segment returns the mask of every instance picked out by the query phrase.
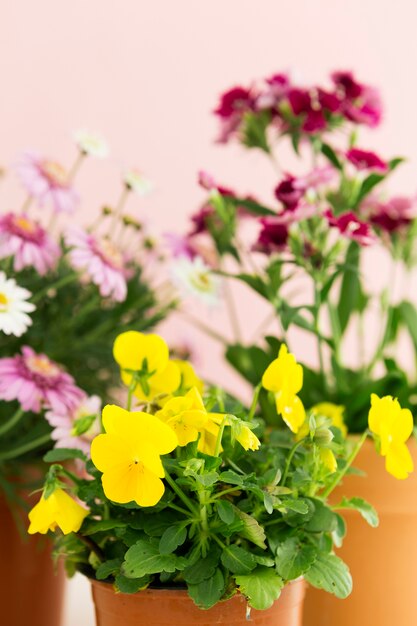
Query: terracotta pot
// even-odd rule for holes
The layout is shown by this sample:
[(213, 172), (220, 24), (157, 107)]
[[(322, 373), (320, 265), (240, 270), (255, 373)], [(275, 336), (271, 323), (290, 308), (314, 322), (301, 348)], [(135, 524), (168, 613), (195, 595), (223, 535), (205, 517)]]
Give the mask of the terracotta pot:
[(0, 495), (0, 623), (5, 626), (59, 626), (62, 612), (64, 585), (65, 578), (63, 568), (59, 567), (57, 572), (51, 557), (52, 547), (50, 539), (42, 536), (24, 536), (19, 531), (9, 506)]
[(280, 597), (270, 609), (263, 611), (251, 609), (249, 622), (246, 616), (247, 603), (245, 598), (238, 594), (208, 610), (202, 610), (196, 607), (185, 590), (156, 590), (148, 589), (132, 595), (115, 593), (111, 584), (92, 581), (92, 593), (95, 606), (96, 626), (211, 626), (222, 623), (226, 626), (247, 626), (248, 622), (257, 626), (301, 626), (304, 591), (304, 581), (300, 579), (289, 584), (283, 590)]
[(343, 495), (347, 497), (359, 496), (370, 502), (379, 513), (380, 523), (378, 528), (370, 528), (357, 512), (343, 511), (347, 524), (347, 537), (338, 553), (349, 565), (353, 579), (353, 592), (346, 600), (339, 600), (324, 592), (309, 588), (307, 592), (304, 613), (304, 626), (351, 626), (355, 625), (390, 626), (417, 626), (417, 614), (416, 588), (417, 580), (417, 443), (410, 439), (410, 448), (416, 470), (407, 480), (399, 481), (387, 474), (383, 459), (377, 455), (371, 441), (367, 441), (354, 465), (364, 471), (368, 476), (347, 476), (333, 499), (336, 504)]

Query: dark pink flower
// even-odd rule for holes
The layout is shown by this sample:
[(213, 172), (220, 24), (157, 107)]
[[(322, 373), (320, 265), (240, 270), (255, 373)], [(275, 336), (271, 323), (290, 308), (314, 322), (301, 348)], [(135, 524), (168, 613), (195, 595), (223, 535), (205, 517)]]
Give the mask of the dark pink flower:
[(29, 346), (22, 346), (22, 353), (10, 358), (0, 358), (0, 399), (7, 401), (17, 400), (24, 411), (40, 412), (43, 407), (49, 408), (58, 413), (74, 410), (86, 395), (76, 386), (73, 378), (45, 355), (36, 353)]
[(374, 152), (362, 150), (356, 148), (352, 148), (346, 152), (346, 156), (349, 161), (358, 169), (363, 170), (375, 170), (379, 172), (384, 173), (388, 171), (388, 164), (384, 161), (376, 154)]
[(374, 243), (375, 239), (369, 224), (358, 219), (356, 215), (351, 212), (346, 212), (336, 217), (330, 209), (324, 213), (326, 218), (327, 218), (329, 225), (338, 229), (340, 233), (348, 238), (353, 240), (363, 246), (366, 246)]
[(313, 88), (309, 90), (296, 88), (289, 90), (288, 99), (294, 115), (304, 115), (304, 120), (302, 126), (304, 131), (313, 133), (325, 129), (328, 123), (326, 114), (338, 112), (340, 106), (340, 102), (336, 94), (331, 93), (319, 88)]
[(371, 196), (366, 199), (361, 206), (361, 210), (368, 218), (373, 225), (387, 232), (392, 233), (410, 225), (417, 217), (417, 197), (404, 197), (398, 196), (392, 198), (386, 202), (382, 202)]
[(265, 80), (266, 85), (259, 94), (256, 99), (256, 109), (261, 110), (270, 109), (275, 113), (279, 104), (287, 95), (290, 88), (290, 82), (288, 74), (278, 73)]
[(270, 254), (276, 252), (280, 252), (286, 249), (289, 232), (288, 225), (283, 223), (279, 218), (271, 217), (259, 219), (261, 227), (257, 240), (253, 247), (253, 250), (266, 254)]
[(382, 116), (382, 104), (378, 90), (373, 87), (360, 83), (355, 79), (352, 72), (339, 72), (332, 73), (331, 77), (336, 86), (337, 91), (341, 101), (341, 111), (346, 118), (355, 123), (362, 124), (372, 127), (376, 127), (380, 123)]
[(304, 183), (299, 179), (288, 174), (287, 177), (278, 184), (274, 191), (275, 198), (285, 206), (287, 210), (294, 210), (303, 196), (306, 190)]
[(240, 115), (248, 110), (252, 110), (253, 106), (254, 100), (250, 90), (240, 86), (236, 86), (225, 92), (220, 96), (220, 100), (218, 105), (214, 112), (218, 116), (222, 118), (230, 118), (236, 114)]

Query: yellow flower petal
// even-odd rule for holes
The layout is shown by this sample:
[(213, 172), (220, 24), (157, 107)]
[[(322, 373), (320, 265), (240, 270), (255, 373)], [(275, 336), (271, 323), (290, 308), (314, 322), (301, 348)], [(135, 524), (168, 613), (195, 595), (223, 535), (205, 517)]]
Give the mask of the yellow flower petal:
[(115, 359), (122, 369), (129, 369), (138, 371), (143, 368), (144, 360), (146, 359), (149, 372), (155, 371), (157, 372), (162, 371), (167, 367), (169, 356), (169, 351), (166, 343), (160, 336), (153, 334), (146, 335), (136, 331), (128, 331), (119, 335), (114, 342), (113, 353)]
[(235, 438), (245, 450), (258, 450), (260, 446), (260, 442), (256, 435), (252, 431), (250, 428), (244, 425), (242, 426), (240, 434)]
[(42, 496), (39, 502), (33, 508), (29, 514), (30, 525), (28, 531), (29, 534), (39, 533), (44, 534), (51, 530), (55, 530), (57, 524), (65, 535), (79, 530), (85, 517), (88, 515), (88, 511), (78, 503), (62, 489), (57, 489), (46, 499)]
[(138, 505), (145, 507), (155, 506), (163, 496), (165, 489), (163, 482), (157, 477), (145, 468), (142, 469), (140, 479), (137, 484), (137, 490), (134, 498)]
[(303, 371), (302, 366), (298, 364), (293, 354), (289, 353), (285, 344), (282, 344), (279, 353), (278, 358), (273, 361), (268, 367), (264, 373), (262, 379), (262, 384), (264, 388), (275, 393), (281, 393), (291, 396), (295, 395), (301, 390), (303, 383)]
[(164, 369), (149, 377), (147, 382), (149, 386), (149, 393), (145, 393), (145, 392), (140, 384), (137, 385), (134, 394), (139, 400), (149, 401), (161, 394), (170, 394), (179, 388), (181, 381), (181, 376), (177, 365), (173, 361), (169, 361)]
[(413, 460), (409, 451), (405, 443), (392, 443), (389, 448), (386, 455), (386, 470), (397, 479), (406, 479), (413, 470), (414, 469)]
[(319, 452), (321, 460), (326, 468), (332, 473), (336, 472), (337, 468), (337, 462), (334, 453), (328, 448), (320, 448), (320, 452)]
[(173, 361), (177, 366), (180, 372), (181, 378), (181, 389), (188, 390), (194, 387), (197, 388), (198, 392), (202, 394), (204, 390), (204, 383), (197, 375), (193, 367), (189, 362), (177, 359), (173, 360)]
[(282, 404), (282, 399), (278, 396), (276, 399), (277, 412), (280, 413), (284, 421), (293, 433), (297, 433), (304, 424), (306, 417), (305, 409), (302, 402), (298, 396), (293, 396), (290, 400), (286, 399), (286, 403)]

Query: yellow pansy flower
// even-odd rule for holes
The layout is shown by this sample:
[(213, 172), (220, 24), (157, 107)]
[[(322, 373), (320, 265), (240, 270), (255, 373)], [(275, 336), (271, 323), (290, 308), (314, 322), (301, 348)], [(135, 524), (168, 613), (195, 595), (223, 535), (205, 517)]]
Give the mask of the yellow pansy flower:
[(180, 386), (181, 390), (185, 391), (189, 391), (191, 388), (196, 387), (200, 394), (203, 394), (204, 388), (204, 383), (197, 375), (191, 363), (183, 360), (177, 359), (173, 359), (172, 361), (178, 368), (180, 372), (181, 380)]
[(97, 436), (93, 441), (91, 447), (91, 458), (96, 467), (103, 473), (102, 478), (103, 489), (107, 498), (118, 503), (126, 503), (134, 501), (141, 506), (146, 507), (155, 505), (162, 498), (165, 488), (161, 479), (165, 475), (160, 456), (169, 453), (177, 447), (178, 441), (174, 431), (155, 416), (141, 412), (130, 412), (114, 405), (107, 405), (103, 411), (103, 426), (106, 432)]
[(28, 534), (33, 534), (37, 533), (46, 534), (49, 530), (54, 531), (58, 526), (65, 535), (79, 530), (85, 517), (90, 512), (79, 504), (62, 489), (58, 488), (47, 499), (43, 495), (37, 504), (33, 507), (28, 516), (30, 521), (30, 525), (28, 529)]
[(305, 410), (302, 402), (296, 394), (302, 389), (303, 381), (303, 373), (302, 366), (298, 364), (293, 354), (289, 353), (286, 345), (284, 343), (280, 348), (278, 358), (273, 361), (268, 367), (264, 373), (262, 379), (262, 384), (264, 388), (274, 393), (277, 411), (281, 416), (292, 432), (297, 433), (305, 421)]
[(169, 352), (167, 344), (162, 338), (155, 334), (146, 335), (137, 331), (128, 331), (119, 335), (114, 342), (113, 353), (115, 359), (121, 368), (121, 376), (124, 383), (129, 386), (137, 379), (137, 384), (134, 390), (134, 395), (141, 400), (149, 401), (161, 394), (169, 394), (177, 390), (181, 382), (181, 376), (179, 368), (174, 362), (169, 360)]
[(322, 416), (330, 419), (333, 426), (337, 427), (342, 433), (343, 437), (347, 437), (347, 428), (344, 422), (344, 417), (345, 407), (341, 405), (337, 405), (330, 402), (322, 402), (317, 404), (312, 408), (312, 412), (318, 414)]
[(413, 470), (413, 461), (410, 453), (405, 443), (411, 435), (413, 430), (413, 417), (410, 410), (401, 408), (399, 402), (391, 396), (385, 396), (380, 398), (375, 394), (371, 394), (371, 408), (369, 412), (368, 420), (369, 428), (378, 438), (380, 449), (380, 454), (385, 457), (386, 470), (391, 474), (398, 479), (405, 479)]
[(172, 398), (165, 403), (163, 408), (155, 415), (173, 429), (177, 436), (179, 446), (184, 446), (193, 441), (197, 440), (200, 433), (208, 422), (208, 415), (198, 389), (194, 386), (186, 395)]
[[(215, 453), (216, 443), (222, 423), (225, 426), (231, 426), (231, 422), (227, 415), (214, 413), (208, 413), (208, 420), (203, 429), (198, 444), (198, 449), (204, 453), (213, 456)], [(244, 424), (241, 424), (236, 428), (235, 437), (239, 444), (246, 450), (257, 450), (260, 446), (260, 441), (248, 426)], [(222, 446), (219, 450), (222, 451)]]
[(257, 437), (249, 427), (245, 425), (241, 425), (240, 430), (236, 436), (236, 439), (239, 443), (246, 451), (249, 450), (253, 451), (258, 450), (261, 444)]
[(333, 452), (330, 448), (320, 448), (319, 452), (320, 458), (323, 464), (330, 473), (336, 472), (337, 468), (337, 461), (335, 456)]

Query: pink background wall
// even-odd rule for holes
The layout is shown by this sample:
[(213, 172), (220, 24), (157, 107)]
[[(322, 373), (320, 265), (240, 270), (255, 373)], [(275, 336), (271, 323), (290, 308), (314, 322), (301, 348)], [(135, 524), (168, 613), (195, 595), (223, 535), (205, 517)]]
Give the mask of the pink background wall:
[[(274, 182), (273, 172), (258, 153), (241, 153), (236, 147), (220, 148), (213, 144), (216, 126), (210, 112), (220, 91), (237, 82), (246, 82), (282, 69), (292, 69), (307, 81), (323, 81), (331, 68), (353, 68), (361, 78), (381, 87), (387, 108), (384, 128), (363, 141), (385, 154), (406, 154), (411, 160), (392, 181), (392, 189), (409, 193), (417, 188), (415, 168), (417, 162), (416, 121), (416, 57), (415, 28), (417, 13), (414, 0), (301, 0), (290, 2), (275, 0), (177, 0), (170, 2), (166, 0), (74, 0), (70, 2), (2, 0), (0, 19), (0, 74), (3, 86), (0, 101), (0, 164), (9, 164), (20, 150), (30, 146), (70, 163), (73, 157), (70, 133), (81, 126), (102, 131), (112, 146), (112, 158), (107, 162), (90, 162), (78, 179), (84, 210), (94, 213), (101, 201), (114, 201), (119, 169), (124, 165), (137, 165), (156, 183), (155, 194), (137, 203), (138, 214), (145, 214), (164, 229), (185, 227), (186, 215), (196, 207), (202, 196), (195, 182), (195, 171), (203, 166), (222, 180), (243, 190), (270, 189)], [(80, 582), (73, 586), (67, 626), (92, 624), (85, 587)], [(21, 197), (13, 181), (7, 181), (1, 189), (4, 209), (12, 209)], [(185, 326), (169, 326), (168, 335), (183, 334)], [(256, 318), (254, 309), (245, 316)]]

